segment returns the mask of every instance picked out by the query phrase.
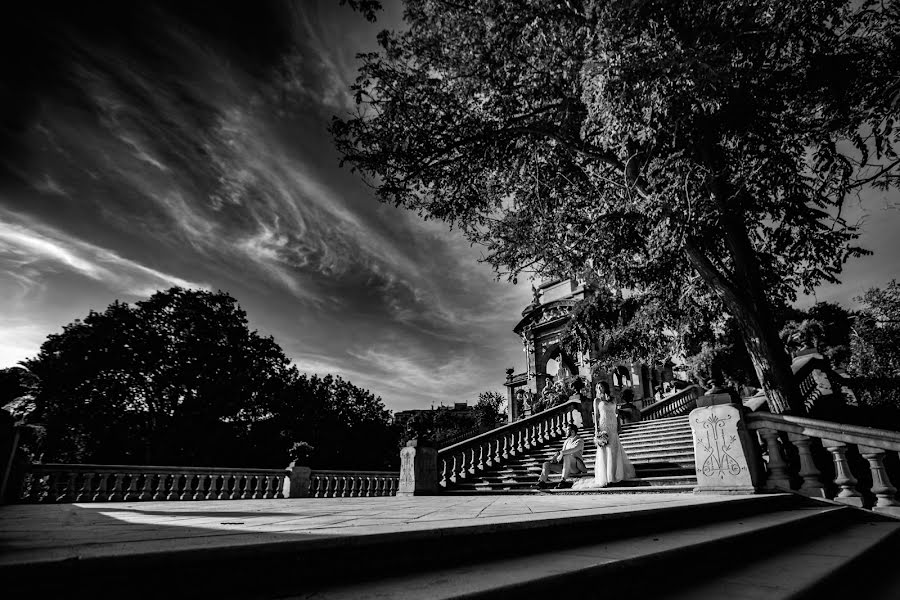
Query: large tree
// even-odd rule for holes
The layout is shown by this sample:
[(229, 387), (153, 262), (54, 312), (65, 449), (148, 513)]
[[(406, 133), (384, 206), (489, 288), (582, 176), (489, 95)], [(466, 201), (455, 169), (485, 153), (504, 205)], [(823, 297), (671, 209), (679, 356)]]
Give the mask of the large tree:
[(44, 424), (47, 430), (45, 456), (47, 460), (171, 464), (217, 464), (241, 457), (240, 439), (253, 423), (269, 415), (272, 399), (288, 393), (298, 374), (273, 339), (248, 330), (246, 315), (234, 298), (225, 293), (173, 288), (133, 304), (115, 302), (102, 312), (95, 312), (64, 327), (62, 333), (50, 335), (35, 358), (22, 362), (39, 381), (35, 397), (36, 411), (29, 419)]
[(773, 411), (803, 410), (771, 308), (836, 277), (846, 259), (864, 252), (853, 245), (859, 231), (840, 216), (845, 200), (866, 185), (895, 185), (898, 175), (896, 116), (900, 91), (900, 7), (896, 1), (822, 0), (817, 2), (620, 0), (406, 0), (405, 30), (379, 34), (380, 51), (363, 55), (355, 91), (359, 112), (333, 121), (332, 130), (346, 162), (369, 178), (381, 199), (451, 223), (487, 249), (486, 259), (512, 279), (529, 270), (549, 276), (581, 276), (636, 298), (638, 322), (686, 321), (699, 314), (723, 308), (736, 318)]

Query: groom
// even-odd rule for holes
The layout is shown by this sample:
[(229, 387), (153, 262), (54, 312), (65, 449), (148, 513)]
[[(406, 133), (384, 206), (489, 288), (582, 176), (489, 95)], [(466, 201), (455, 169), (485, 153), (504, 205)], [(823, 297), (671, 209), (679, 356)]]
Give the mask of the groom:
[(568, 424), (568, 434), (561, 451), (557, 453), (552, 461), (545, 461), (542, 466), (542, 472), (536, 487), (540, 489), (545, 489), (551, 487), (548, 476), (552, 473), (561, 473), (561, 480), (555, 487), (559, 489), (571, 487), (572, 482), (567, 480), (569, 476), (587, 473), (587, 469), (582, 457), (584, 442), (577, 434), (578, 430), (576, 425)]

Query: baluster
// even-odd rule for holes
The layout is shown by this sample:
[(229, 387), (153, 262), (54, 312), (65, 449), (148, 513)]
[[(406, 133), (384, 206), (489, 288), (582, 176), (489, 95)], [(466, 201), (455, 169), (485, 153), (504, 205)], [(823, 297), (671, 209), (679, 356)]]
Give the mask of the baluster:
[(360, 497), (360, 489), (365, 479), (364, 477), (354, 476), (352, 477), (351, 486), (349, 492), (349, 497)]
[(182, 492), (178, 499), (184, 501), (193, 499), (194, 495), (194, 490), (193, 485), (195, 480), (197, 476), (195, 473), (184, 473), (184, 486)]
[(243, 484), (243, 488), (239, 499), (252, 499), (254, 491), (255, 476), (251, 474), (242, 474)]
[(492, 443), (494, 447), (494, 452), (492, 452), (488, 465), (492, 466), (495, 464), (499, 465), (501, 461), (501, 440), (498, 436)]
[(376, 475), (372, 477), (373, 495), (375, 497), (382, 497), (384, 490), (384, 481), (382, 477)]
[(372, 497), (374, 492), (373, 491), (373, 483), (371, 477), (365, 476), (360, 478), (360, 497)]
[(805, 435), (794, 433), (789, 433), (788, 438), (797, 449), (800, 464), (799, 475), (804, 480), (798, 491), (803, 494), (812, 497), (825, 498), (825, 490), (822, 484), (820, 471), (816, 468), (810, 448), (810, 444), (811, 440)]
[[(483, 443), (479, 443), (478, 448), (478, 459), (476, 469), (478, 471), (483, 471), (485, 463), (484, 462), (484, 447)], [(473, 448), (473, 454), (475, 451)]]
[(108, 501), (122, 501), (123, 499), (122, 489), (123, 485), (124, 475), (123, 473), (116, 473), (114, 476), (114, 483), (113, 487), (112, 492), (108, 498)]
[(95, 493), (92, 499), (95, 502), (99, 501), (103, 502), (107, 500), (108, 496), (107, 492), (108, 488), (108, 481), (109, 473), (98, 473), (98, 488)]
[(219, 492), (218, 488), (218, 484), (222, 479), (222, 474), (209, 474), (209, 484), (207, 492), (203, 499), (208, 500), (214, 500), (218, 499)]
[(786, 463), (780, 442), (778, 431), (771, 429), (760, 429), (759, 432), (765, 443), (768, 455), (768, 459), (767, 468), (768, 474), (766, 482), (768, 487), (778, 489), (790, 490), (791, 486)]
[(246, 477), (241, 473), (234, 473), (233, 478), (233, 487), (230, 494), (229, 499), (234, 500), (240, 499), (242, 495), (242, 486), (247, 486)]
[(153, 484), (156, 474), (154, 473), (145, 473), (144, 475), (143, 484), (139, 498), (139, 500), (143, 501), (147, 501), (153, 499)]
[(530, 428), (530, 435), (531, 433), (530, 442), (532, 448), (536, 448), (539, 444), (540, 440), (539, 441), (540, 423), (534, 423)]
[(264, 498), (264, 493), (262, 477), (257, 474), (253, 476), (254, 484), (255, 482), (253, 493), (251, 497), (253, 499), (260, 499)]
[(505, 460), (509, 458), (509, 434), (505, 432), (502, 436), (502, 450), (501, 457)]
[(390, 482), (390, 488), (388, 494), (390, 496), (396, 496), (398, 485), (399, 487), (399, 478), (391, 476), (389, 480)]
[(890, 481), (883, 462), (885, 453), (884, 449), (862, 446), (858, 446), (860, 453), (869, 463), (872, 479), (872, 492), (876, 497), (876, 502), (873, 507), (873, 511), (890, 513), (896, 516), (900, 515), (900, 504), (895, 497), (897, 490)]
[(167, 487), (167, 482), (170, 477), (170, 475), (166, 473), (159, 473), (158, 480), (156, 488), (152, 495), (151, 499), (155, 501), (161, 501), (166, 499)]
[(450, 480), (453, 484), (457, 481), (458, 477), (457, 472), (458, 474), (458, 463), (457, 454), (452, 455), (452, 464), (450, 472)]
[(855, 488), (857, 481), (852, 474), (846, 456), (847, 447), (845, 443), (840, 441), (823, 439), (822, 443), (832, 455), (835, 467), (835, 476), (834, 483), (840, 487), (840, 491), (835, 498), (835, 501), (858, 507), (863, 507), (863, 497)]
[(130, 479), (128, 487), (124, 496), (124, 501), (132, 501), (139, 500), (140, 496), (138, 492), (138, 486), (139, 474), (131, 473), (127, 475)]
[(169, 489), (169, 492), (166, 497), (166, 501), (173, 501), (179, 499), (179, 490), (181, 483), (182, 477), (182, 473), (172, 473), (171, 476), (171, 485)]
[(457, 474), (459, 479), (466, 479), (468, 471), (467, 456), (468, 454), (466, 450), (462, 450), (460, 454), (460, 468), (458, 474)]
[(475, 475), (476, 471), (476, 449), (473, 447), (466, 451), (470, 454), (468, 462), (468, 473)]
[(47, 474), (46, 487), (47, 485), (47, 494), (41, 498), (42, 502), (49, 503), (53, 503), (57, 502), (58, 496), (58, 480), (59, 474), (56, 472), (51, 472)]
[(442, 487), (446, 488), (449, 482), (448, 475), (449, 471), (449, 467), (447, 458), (443, 458), (441, 461), (441, 476), (439, 484)]
[(530, 424), (525, 427), (522, 438), (523, 444), (525, 450), (529, 450), (532, 448), (531, 439), (531, 431), (534, 425)]
[(84, 473), (83, 476), (82, 486), (76, 498), (76, 502), (89, 502), (93, 500), (92, 491), (92, 483), (94, 475), (93, 473)]
[(284, 499), (283, 491), (285, 483), (285, 475), (277, 475), (273, 476), (275, 484), (275, 488), (274, 499)]
[(323, 497), (328, 498), (333, 497), (332, 477), (326, 475), (325, 478), (326, 482)]
[(276, 486), (274, 477), (270, 475), (264, 475), (263, 477), (265, 481), (264, 493), (263, 498), (268, 499), (273, 499), (275, 496), (275, 490)]
[(340, 494), (336, 493), (334, 497), (348, 497), (349, 491), (348, 489), (349, 485), (348, 476), (341, 476), (339, 479), (340, 485), (339, 490), (340, 488)]
[(315, 479), (316, 487), (314, 497), (316, 498), (320, 498), (324, 497), (325, 490), (324, 489), (323, 478), (319, 475), (313, 475), (314, 481)]
[(524, 440), (524, 427), (519, 429), (517, 437), (517, 453), (521, 453), (525, 451), (526, 448)]
[(65, 480), (65, 486), (63, 494), (62, 493), (59, 501), (64, 502), (73, 502), (76, 497), (76, 490), (81, 488), (77, 484), (77, 479), (78, 473), (72, 471)]

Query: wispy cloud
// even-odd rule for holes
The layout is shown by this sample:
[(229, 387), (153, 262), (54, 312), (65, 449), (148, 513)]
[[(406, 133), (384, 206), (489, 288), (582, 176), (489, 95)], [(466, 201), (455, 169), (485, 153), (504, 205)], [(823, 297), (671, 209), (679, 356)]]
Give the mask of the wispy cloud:
[(30, 267), (30, 275), (26, 283), (30, 284), (46, 270), (62, 269), (105, 284), (109, 289), (135, 295), (145, 295), (160, 288), (176, 286), (205, 289), (206, 285), (163, 272), (123, 257), (116, 252), (79, 240), (46, 226), (15, 224), (13, 220), (23, 222), (23, 217), (9, 211), (2, 211), (3, 219), (0, 223), (0, 265), (5, 264), (10, 279), (26, 282), (22, 267)]

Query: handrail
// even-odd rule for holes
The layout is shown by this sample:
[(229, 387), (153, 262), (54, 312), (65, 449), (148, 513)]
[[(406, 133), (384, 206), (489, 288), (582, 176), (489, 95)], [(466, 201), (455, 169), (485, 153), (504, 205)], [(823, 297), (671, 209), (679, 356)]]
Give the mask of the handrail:
[[(694, 407), (690, 405), (690, 400), (695, 400), (700, 394), (700, 388), (695, 385), (691, 385), (647, 407), (640, 409), (641, 420), (645, 420), (657, 416), (680, 416), (680, 414), (667, 414), (673, 412), (680, 408), (682, 414), (687, 414)], [(678, 406), (681, 402), (685, 406)]]
[(746, 418), (749, 429), (772, 429), (812, 437), (838, 441), (846, 443), (891, 450), (900, 451), (900, 433), (892, 431), (826, 421), (804, 417), (766, 413), (748, 413)]
[(581, 410), (581, 402), (577, 400), (570, 400), (518, 421), (501, 426), (490, 431), (437, 451), (440, 487), (446, 488), (495, 465), (503, 464), (510, 458), (526, 452), (563, 435), (567, 425), (575, 421), (573, 414)]
[(138, 465), (121, 465), (78, 463), (74, 464), (64, 463), (32, 463), (27, 470), (31, 472), (39, 472), (62, 471), (83, 473), (88, 472), (98, 472), (153, 473), (168, 472), (191, 473), (218, 473), (222, 474), (239, 472), (246, 473), (257, 473), (280, 474), (285, 473), (286, 469), (269, 469), (238, 467), (231, 468), (225, 467), (168, 466)]
[(439, 450), (438, 454), (446, 453), (455, 451), (470, 443), (477, 443), (491, 437), (495, 434), (516, 431), (531, 424), (536, 423), (540, 421), (551, 413), (558, 412), (565, 412), (564, 407), (568, 406), (572, 409), (580, 410), (581, 405), (580, 401), (574, 400), (569, 400), (564, 403), (544, 410), (530, 416), (496, 428), (485, 433)]
[[(793, 472), (803, 480), (797, 492), (814, 497), (833, 497), (834, 501), (862, 508), (866, 507), (900, 517), (900, 502), (896, 497), (897, 490), (891, 482), (885, 460), (886, 451), (900, 451), (900, 433), (891, 431), (795, 416), (765, 413), (750, 413), (745, 415), (748, 429), (758, 434), (766, 452), (766, 486), (772, 489), (793, 490), (796, 479)], [(859, 456), (868, 464), (868, 476), (858, 479), (853, 474), (854, 468), (859, 469), (862, 464), (848, 456), (848, 445), (856, 445)], [(817, 438), (831, 459), (830, 464), (816, 463), (817, 446), (813, 446), (811, 438)], [(827, 477), (833, 484), (825, 484), (819, 465), (826, 469)], [(788, 443), (794, 446), (794, 452), (785, 452)], [(799, 463), (791, 470), (791, 462)]]
[(440, 448), (445, 448), (485, 432), (492, 430), (494, 428), (479, 425), (453, 435), (434, 440), (435, 447)]

